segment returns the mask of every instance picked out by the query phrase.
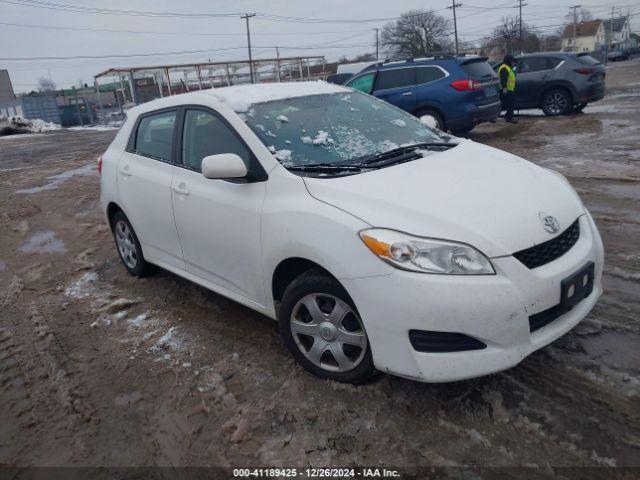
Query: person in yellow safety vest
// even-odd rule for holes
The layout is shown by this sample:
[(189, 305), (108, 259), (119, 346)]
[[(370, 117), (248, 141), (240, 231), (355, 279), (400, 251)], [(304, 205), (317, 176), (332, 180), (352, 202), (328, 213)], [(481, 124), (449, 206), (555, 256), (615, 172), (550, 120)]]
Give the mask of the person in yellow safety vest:
[(506, 110), (505, 117), (505, 121), (512, 123), (519, 123), (514, 118), (515, 91), (516, 87), (516, 75), (513, 69), (515, 65), (515, 58), (511, 55), (507, 54), (504, 58), (503, 63), (498, 70), (500, 85), (500, 96), (502, 104), (502, 109)]

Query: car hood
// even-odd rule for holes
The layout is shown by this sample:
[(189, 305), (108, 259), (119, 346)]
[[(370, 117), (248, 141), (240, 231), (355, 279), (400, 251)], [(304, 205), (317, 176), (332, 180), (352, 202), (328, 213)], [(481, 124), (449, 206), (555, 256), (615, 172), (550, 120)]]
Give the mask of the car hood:
[(553, 238), (558, 233), (550, 233), (545, 230), (541, 217), (552, 215), (558, 220), (560, 233), (584, 213), (584, 208), (577, 194), (565, 180), (554, 173), (508, 153), (467, 140), (459, 139), (459, 145), (445, 152), (427, 152), (421, 159), (360, 174), (334, 178), (303, 178), (308, 190), (314, 198), (348, 212), (374, 227), (388, 228), (419, 236), (452, 240), (473, 245), (489, 257), (508, 255)]

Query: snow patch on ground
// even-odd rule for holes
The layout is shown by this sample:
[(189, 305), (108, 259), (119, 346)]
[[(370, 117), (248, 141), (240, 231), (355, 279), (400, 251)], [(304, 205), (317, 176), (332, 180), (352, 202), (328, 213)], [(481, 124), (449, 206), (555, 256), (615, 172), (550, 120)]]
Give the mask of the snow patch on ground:
[(85, 298), (92, 294), (94, 289), (94, 285), (98, 278), (98, 274), (95, 272), (87, 272), (74, 282), (68, 286), (65, 290), (65, 295), (72, 298), (80, 299)]
[(47, 177), (48, 183), (41, 186), (17, 190), (16, 193), (26, 194), (37, 193), (44, 191), (56, 189), (63, 183), (76, 176), (86, 176), (91, 175), (97, 172), (97, 167), (95, 163), (91, 163), (84, 166), (69, 170), (53, 176)]
[(140, 327), (146, 323), (149, 316), (149, 314), (145, 312), (145, 313), (139, 315), (132, 319), (127, 320), (127, 323), (132, 326), (136, 327)]
[(56, 237), (54, 231), (45, 231), (43, 232), (39, 232), (30, 237), (27, 242), (22, 245), (19, 249), (21, 252), (28, 253), (65, 253), (66, 249), (64, 242)]
[(78, 131), (107, 131), (116, 130), (120, 128), (121, 124), (111, 124), (107, 125), (102, 125), (80, 126), (69, 127), (65, 130)]
[(51, 122), (47, 122), (39, 119), (27, 119), (17, 116), (11, 116), (13, 117), (3, 118), (0, 119), (0, 136), (22, 134), (40, 133), (61, 129), (60, 125)]

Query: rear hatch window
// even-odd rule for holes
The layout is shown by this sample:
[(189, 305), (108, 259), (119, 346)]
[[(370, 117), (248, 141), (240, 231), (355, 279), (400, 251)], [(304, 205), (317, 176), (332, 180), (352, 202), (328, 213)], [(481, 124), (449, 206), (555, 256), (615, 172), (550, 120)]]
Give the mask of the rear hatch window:
[(489, 64), (483, 59), (477, 59), (479, 60), (469, 61), (461, 65), (462, 69), (468, 74), (470, 78), (480, 81), (485, 81), (490, 79), (495, 76), (495, 73)]
[(589, 55), (578, 55), (577, 59), (581, 64), (589, 66), (599, 65), (601, 62)]

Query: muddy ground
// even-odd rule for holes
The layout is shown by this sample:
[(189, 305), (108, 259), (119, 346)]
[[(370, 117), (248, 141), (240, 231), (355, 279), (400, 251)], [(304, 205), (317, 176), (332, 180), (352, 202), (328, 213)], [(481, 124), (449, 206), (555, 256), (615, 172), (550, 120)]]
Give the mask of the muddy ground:
[(165, 271), (143, 280), (130, 277), (121, 264), (98, 206), (99, 189), (95, 161), (116, 131), (65, 131), (0, 139), (0, 463), (16, 465), (198, 465), (288, 465), (495, 466), (640, 466), (640, 82), (639, 59), (608, 68), (608, 96), (581, 114), (550, 119), (535, 114), (520, 117), (520, 125), (488, 124), (473, 131), (470, 138), (504, 149), (564, 173), (579, 192), (599, 227), (606, 247), (605, 292), (594, 311), (572, 332), (504, 373), (452, 384), (426, 385), (384, 375), (367, 386), (353, 387), (316, 379), (296, 365), (281, 344), (275, 322)]

